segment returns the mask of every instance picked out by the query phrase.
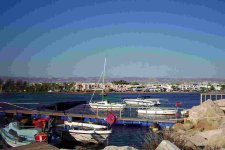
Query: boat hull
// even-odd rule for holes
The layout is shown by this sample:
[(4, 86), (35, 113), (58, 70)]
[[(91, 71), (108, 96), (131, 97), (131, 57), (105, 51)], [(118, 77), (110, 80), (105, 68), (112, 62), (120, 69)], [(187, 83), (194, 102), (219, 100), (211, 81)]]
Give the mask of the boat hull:
[(172, 110), (150, 110), (148, 109), (146, 110), (139, 109), (137, 110), (138, 114), (142, 114), (153, 115), (174, 115), (178, 112), (177, 111), (176, 109)]
[(104, 142), (112, 132), (111, 130), (103, 131), (79, 131), (69, 130), (69, 134), (77, 141), (84, 143), (96, 143), (94, 144), (104, 143)]
[(100, 143), (104, 143), (104, 142), (112, 132), (112, 130), (111, 129), (107, 129), (107, 126), (94, 124), (85, 123), (77, 122), (71, 122), (65, 121), (64, 123), (65, 127), (64, 138), (65, 139), (69, 141), (74, 140), (84, 143), (96, 143), (96, 144)]
[(106, 110), (121, 110), (125, 108), (125, 105), (123, 104), (107, 105), (100, 105), (96, 104), (92, 103), (94, 104), (89, 104), (91, 108), (95, 109)]
[(0, 132), (2, 138), (6, 144), (12, 147), (16, 147), (30, 144), (32, 142), (28, 141), (20, 142), (15, 140), (15, 139), (8, 134), (7, 133), (3, 128)]
[(159, 105), (161, 104), (159, 99), (142, 99), (136, 98), (138, 99), (124, 99), (124, 102), (129, 105), (146, 106), (150, 106)]

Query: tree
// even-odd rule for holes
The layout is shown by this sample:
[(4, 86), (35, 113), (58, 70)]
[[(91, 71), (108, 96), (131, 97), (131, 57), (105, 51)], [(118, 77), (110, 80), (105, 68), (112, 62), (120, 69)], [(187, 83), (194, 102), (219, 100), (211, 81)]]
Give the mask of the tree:
[(172, 91), (177, 91), (178, 90), (178, 86), (177, 85), (173, 85), (170, 87), (174, 90)]
[(225, 89), (225, 85), (221, 85), (221, 91), (224, 91)]
[(12, 92), (16, 91), (15, 88), (15, 84), (13, 80), (12, 79), (8, 79), (3, 86), (3, 90), (6, 92)]
[(119, 81), (114, 80), (112, 83), (117, 85), (122, 84), (128, 84), (130, 83), (124, 80), (117, 80)]
[(216, 88), (212, 85), (210, 85), (210, 91), (214, 91), (215, 89)]
[(130, 85), (139, 85), (139, 83), (135, 81), (130, 83), (132, 84)]
[(200, 87), (200, 90), (203, 94), (203, 92), (207, 92), (207, 88), (205, 87)]
[(1, 93), (4, 81), (1, 79), (0, 80), (0, 91)]

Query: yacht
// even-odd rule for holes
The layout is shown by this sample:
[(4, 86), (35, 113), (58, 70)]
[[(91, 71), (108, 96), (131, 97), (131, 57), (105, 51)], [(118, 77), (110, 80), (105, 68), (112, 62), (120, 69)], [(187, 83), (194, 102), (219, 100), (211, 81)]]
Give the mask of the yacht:
[[(111, 99), (113, 98), (110, 98), (106, 96), (105, 97), (104, 89), (102, 89), (101, 98), (102, 96), (101, 100), (95, 101), (93, 101), (93, 97), (95, 93), (95, 89), (89, 103), (90, 107), (94, 109), (109, 110), (123, 110), (125, 108), (126, 104), (121, 103), (117, 102), (111, 102)], [(104, 70), (100, 77), (99, 82), (101, 79), (102, 76), (102, 85), (104, 85), (105, 72), (106, 66), (106, 57), (105, 59), (104, 66)]]

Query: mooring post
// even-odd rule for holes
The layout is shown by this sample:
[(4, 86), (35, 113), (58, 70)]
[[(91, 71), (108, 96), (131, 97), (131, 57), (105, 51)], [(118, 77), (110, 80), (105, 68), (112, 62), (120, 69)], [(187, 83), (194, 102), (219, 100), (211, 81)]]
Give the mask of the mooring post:
[(210, 93), (210, 100), (212, 100), (212, 97)]
[(131, 105), (130, 107), (130, 112), (129, 113), (131, 118)]
[(147, 118), (147, 108), (146, 110), (146, 120)]
[(216, 101), (217, 99), (217, 93), (216, 95)]
[(121, 106), (120, 108), (120, 120), (121, 118)]
[(206, 101), (206, 96), (207, 96), (205, 92), (205, 97), (204, 98), (205, 100), (203, 101)]
[(202, 92), (200, 95), (200, 104), (202, 104)]
[(98, 119), (98, 105), (97, 107), (97, 121)]

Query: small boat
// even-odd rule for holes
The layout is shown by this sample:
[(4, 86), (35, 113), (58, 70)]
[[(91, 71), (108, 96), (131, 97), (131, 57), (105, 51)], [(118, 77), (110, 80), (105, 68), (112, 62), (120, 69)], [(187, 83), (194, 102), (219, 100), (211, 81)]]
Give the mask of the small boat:
[(10, 122), (9, 125), (4, 128), (1, 129), (1, 134), (2, 138), (8, 145), (12, 147), (16, 147), (26, 145), (31, 143), (32, 142), (36, 141), (35, 139), (35, 135), (37, 135), (42, 130), (39, 128), (21, 128), (23, 127), (19, 126), (19, 122)]
[(177, 108), (161, 107), (150, 107), (143, 109), (139, 109), (137, 110), (138, 114), (142, 114), (153, 115), (175, 115), (178, 111), (178, 109)]
[(92, 124), (88, 123), (75, 122), (71, 122), (65, 121), (64, 123), (66, 132), (68, 132), (70, 136), (70, 137), (68, 136), (66, 137), (68, 141), (68, 138), (71, 138), (71, 136), (77, 141), (84, 143), (96, 143), (94, 144), (104, 143), (104, 142), (112, 132), (112, 129), (108, 129), (108, 127), (103, 125)]

